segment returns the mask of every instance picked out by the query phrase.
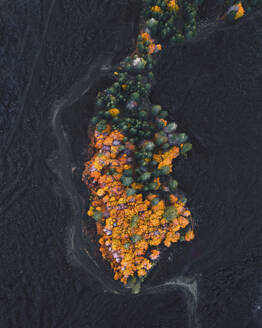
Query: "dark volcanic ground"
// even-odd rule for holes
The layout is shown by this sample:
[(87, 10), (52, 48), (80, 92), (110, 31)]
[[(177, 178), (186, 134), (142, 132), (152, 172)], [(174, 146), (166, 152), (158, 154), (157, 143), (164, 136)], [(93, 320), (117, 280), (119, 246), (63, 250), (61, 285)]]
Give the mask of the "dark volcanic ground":
[[(262, 208), (260, 197), (262, 190), (261, 165), (262, 81), (262, 12), (258, 12), (229, 26), (220, 21), (202, 29), (194, 40), (164, 51), (156, 69), (157, 82), (152, 93), (152, 101), (170, 109), (181, 130), (189, 133), (194, 148), (187, 160), (176, 162), (176, 177), (189, 199), (189, 204), (197, 223), (196, 239), (192, 243), (170, 253), (167, 261), (164, 257), (152, 279), (152, 285), (171, 280), (181, 284), (188, 283), (196, 299), (171, 285), (152, 289), (150, 295), (134, 296), (121, 296), (101, 292), (94, 280), (79, 267), (72, 266), (68, 254), (68, 228), (77, 212), (75, 196), (83, 191), (79, 185), (67, 192), (63, 187), (71, 185), (60, 182), (65, 176), (75, 184), (77, 174), (72, 175), (72, 161), (78, 169), (86, 139), (85, 127), (92, 111), (92, 102), (97, 88), (106, 82), (104, 64), (116, 64), (132, 50), (138, 25), (139, 1), (117, 0), (112, 1), (104, 0), (48, 0), (44, 2), (0, 1), (0, 60), (1, 74), (0, 111), (1, 163), (0, 176), (1, 186), (0, 209), (1, 220), (0, 327), (31, 328), (89, 328), (155, 327), (166, 328), (187, 327), (190, 320), (191, 327), (254, 328), (262, 326), (262, 291), (261, 220)], [(53, 122), (55, 109), (65, 102), (67, 109), (60, 118), (67, 128), (66, 133), (71, 149), (63, 149)], [(71, 162), (66, 160), (66, 150), (71, 154)], [(203, 12), (208, 16), (209, 8), (203, 6)], [(91, 85), (90, 80), (93, 76), (97, 81)]]

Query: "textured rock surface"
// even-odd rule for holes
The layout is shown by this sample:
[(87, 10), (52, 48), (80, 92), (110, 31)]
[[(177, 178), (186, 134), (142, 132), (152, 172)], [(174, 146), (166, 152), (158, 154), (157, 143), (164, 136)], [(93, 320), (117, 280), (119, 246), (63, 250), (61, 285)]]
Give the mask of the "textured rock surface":
[(257, 327), (252, 318), (252, 312), (256, 307), (261, 259), (261, 227), (260, 218), (261, 208), (260, 195), (262, 190), (260, 169), (262, 156), (260, 149), (261, 140), (262, 72), (262, 30), (261, 13), (246, 18), (231, 27), (223, 26), (223, 23), (200, 35), (193, 41), (167, 52), (163, 57), (156, 74), (159, 78), (153, 99), (168, 106), (173, 106), (173, 113), (178, 125), (189, 134), (194, 145), (190, 159), (178, 165), (176, 173), (183, 189), (189, 194), (193, 212), (199, 223), (199, 229), (194, 247), (191, 248), (193, 263), (186, 268), (202, 275), (200, 281), (200, 296), (199, 311), (204, 327), (212, 319), (211, 327)]
[[(66, 261), (66, 227), (72, 213), (69, 200), (58, 191), (58, 177), (50, 168), (49, 162), (57, 148), (56, 139), (52, 133), (50, 108), (88, 69), (93, 59), (103, 51), (115, 62), (130, 52), (136, 30), (139, 6), (130, 1), (65, 1), (50, 1), (31, 3), (1, 1), (0, 26), (1, 75), (0, 112), (1, 160), (0, 179), (1, 183), (0, 212), (1, 217), (0, 326), (7, 327), (186, 327), (186, 307), (177, 294), (157, 294), (133, 298), (100, 294), (91, 290)], [(189, 160), (177, 163), (177, 178), (189, 197), (191, 208), (198, 223), (197, 240), (163, 265), (162, 277), (196, 276), (198, 283), (198, 319), (202, 327), (260, 327), (262, 317), (259, 307), (261, 303), (261, 203), (258, 198), (261, 193), (261, 155), (262, 55), (262, 26), (260, 13), (243, 19), (233, 26), (215, 25), (208, 31), (204, 29), (195, 40), (165, 52), (156, 72), (158, 79), (152, 97), (155, 102), (174, 107), (174, 117), (181, 128), (190, 135), (194, 147)]]

